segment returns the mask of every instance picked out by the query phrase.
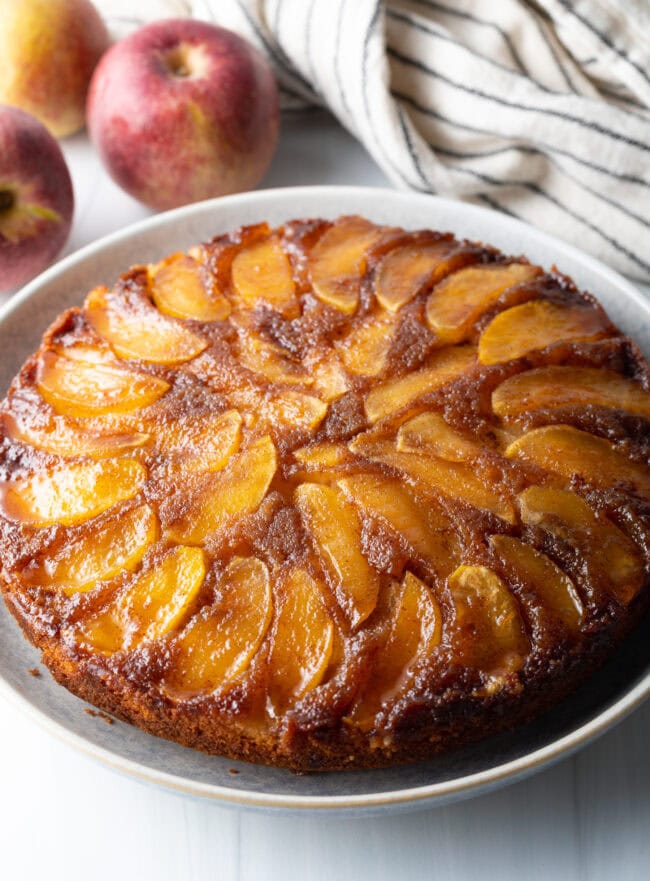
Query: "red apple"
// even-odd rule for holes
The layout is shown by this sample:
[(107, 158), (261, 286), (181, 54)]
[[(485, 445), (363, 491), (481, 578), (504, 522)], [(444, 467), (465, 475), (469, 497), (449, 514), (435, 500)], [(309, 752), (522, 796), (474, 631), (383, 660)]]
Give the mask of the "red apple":
[(90, 0), (0, 0), (0, 102), (20, 107), (40, 119), (56, 137), (65, 137), (84, 126), (87, 90), (94, 68), (109, 44), (109, 35), (103, 22)]
[(65, 243), (70, 230), (74, 202), (71, 178), (64, 157), (56, 140), (38, 120), (18, 108), (0, 105), (0, 291), (5, 292), (21, 285), (37, 274), (55, 259)]
[(114, 180), (138, 200), (156, 209), (167, 209), (198, 200), (253, 188), (267, 171), (277, 143), (279, 121), (277, 88), (271, 67), (256, 49), (232, 32), (200, 21), (171, 19), (151, 23), (115, 45), (106, 53), (95, 71), (89, 91), (87, 116), (90, 134)]

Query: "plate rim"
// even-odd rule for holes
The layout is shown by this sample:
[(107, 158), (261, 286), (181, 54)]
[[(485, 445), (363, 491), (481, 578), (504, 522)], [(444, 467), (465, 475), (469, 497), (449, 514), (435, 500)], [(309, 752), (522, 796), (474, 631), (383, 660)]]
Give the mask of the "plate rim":
[[(415, 809), (476, 795), (518, 780), (570, 755), (606, 732), (636, 709), (650, 694), (650, 671), (611, 704), (585, 723), (540, 748), (511, 760), (474, 773), (444, 781), (382, 792), (350, 795), (301, 795), (254, 792), (193, 780), (148, 766), (93, 743), (50, 717), (44, 710), (16, 691), (0, 670), (0, 694), (44, 729), (80, 752), (108, 767), (147, 783), (162, 786), (170, 790), (218, 802), (225, 806), (270, 810), (333, 813)], [(631, 282), (596, 258), (525, 222), (480, 206), (432, 195), (397, 191), (387, 188), (352, 186), (302, 186), (261, 190), (198, 202), (146, 218), (88, 244), (55, 263), (25, 286), (0, 308), (0, 325), (37, 293), (62, 274), (107, 249), (140, 234), (173, 225), (193, 216), (254, 204), (259, 205), (261, 215), (265, 205), (304, 199), (329, 203), (338, 199), (358, 199), (360, 213), (366, 212), (373, 202), (394, 200), (405, 205), (433, 203), (443, 211), (447, 206), (455, 214), (478, 220), (488, 229), (490, 219), (497, 215), (502, 232), (518, 232), (548, 248), (559, 263), (566, 257), (595, 273), (623, 292), (634, 305), (650, 316), (650, 303)]]

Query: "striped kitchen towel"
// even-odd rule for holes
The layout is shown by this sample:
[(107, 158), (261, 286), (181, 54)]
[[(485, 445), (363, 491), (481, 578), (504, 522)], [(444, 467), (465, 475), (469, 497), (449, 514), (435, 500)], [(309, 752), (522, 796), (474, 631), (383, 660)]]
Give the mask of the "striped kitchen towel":
[(365, 147), (397, 186), (483, 203), (525, 220), (587, 250), (628, 275), (650, 282), (650, 1), (646, 0), (381, 0), (138, 0), (96, 0), (117, 36), (153, 17), (190, 15), (234, 29), (255, 43), (274, 63), (286, 111), (317, 105), (328, 108)]

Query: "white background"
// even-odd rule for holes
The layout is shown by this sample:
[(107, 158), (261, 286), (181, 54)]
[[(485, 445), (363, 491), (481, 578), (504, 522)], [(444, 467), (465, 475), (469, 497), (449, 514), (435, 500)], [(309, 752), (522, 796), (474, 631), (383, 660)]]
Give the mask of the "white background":
[[(16, 881), (164, 881), (168, 879), (236, 881), (334, 881), (418, 881), (422, 879), (501, 881), (634, 881), (650, 877), (650, 705), (644, 706), (616, 729), (580, 754), (526, 781), (492, 794), (445, 808), (381, 819), (343, 820), (243, 813), (152, 788), (103, 768), (42, 732), (9, 704), (0, 700), (0, 879)], [(312, 114), (285, 122), (279, 152), (264, 185), (337, 184), (386, 185), (386, 180), (359, 146), (325, 116)], [(63, 144), (73, 174), (77, 201), (75, 222), (67, 253), (149, 213), (112, 185), (83, 134)]]

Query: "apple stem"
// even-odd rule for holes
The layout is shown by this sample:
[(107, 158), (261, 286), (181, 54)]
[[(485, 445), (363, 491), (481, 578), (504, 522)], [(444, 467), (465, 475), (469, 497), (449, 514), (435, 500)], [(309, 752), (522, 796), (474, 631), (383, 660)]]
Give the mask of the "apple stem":
[(11, 190), (5, 189), (0, 189), (0, 214), (1, 214), (9, 210), (14, 206), (15, 202), (15, 198), (14, 194)]

